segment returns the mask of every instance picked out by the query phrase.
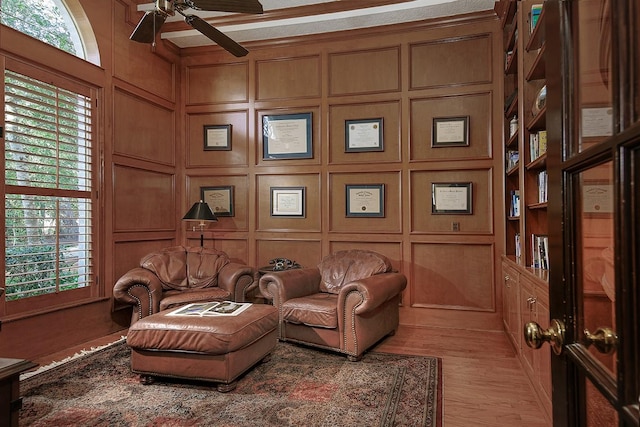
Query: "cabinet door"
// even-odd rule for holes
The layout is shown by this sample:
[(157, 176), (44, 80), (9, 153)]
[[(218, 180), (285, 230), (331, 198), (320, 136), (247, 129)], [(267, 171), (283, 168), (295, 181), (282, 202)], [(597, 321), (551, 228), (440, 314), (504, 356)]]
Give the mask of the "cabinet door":
[[(525, 325), (535, 320), (535, 303), (534, 284), (525, 276), (521, 276), (519, 281), (520, 295), (520, 313), (521, 317), (520, 321), (520, 325)], [(534, 375), (533, 373), (534, 363), (534, 350), (526, 345), (521, 345), (521, 356), (524, 367), (531, 379)]]

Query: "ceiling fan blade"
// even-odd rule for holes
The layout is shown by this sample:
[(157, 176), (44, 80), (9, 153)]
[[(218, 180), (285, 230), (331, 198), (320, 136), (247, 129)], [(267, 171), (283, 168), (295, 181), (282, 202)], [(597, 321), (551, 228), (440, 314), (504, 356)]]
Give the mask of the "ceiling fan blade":
[(249, 52), (244, 48), (226, 35), (215, 28), (202, 19), (194, 15), (185, 15), (185, 21), (191, 26), (238, 58), (244, 56)]
[(157, 11), (147, 11), (130, 36), (131, 40), (142, 43), (153, 43), (158, 32), (166, 19), (167, 16)]
[(263, 13), (263, 8), (261, 4), (258, 0), (185, 0), (185, 2), (190, 8), (198, 10), (244, 13), (261, 14)]

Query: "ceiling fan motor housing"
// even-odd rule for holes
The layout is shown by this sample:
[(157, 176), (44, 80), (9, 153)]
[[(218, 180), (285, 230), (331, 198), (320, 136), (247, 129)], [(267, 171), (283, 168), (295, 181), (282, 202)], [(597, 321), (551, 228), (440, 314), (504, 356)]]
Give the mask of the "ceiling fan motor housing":
[(156, 9), (167, 15), (172, 16), (175, 14), (174, 11), (174, 2), (171, 0), (156, 0)]

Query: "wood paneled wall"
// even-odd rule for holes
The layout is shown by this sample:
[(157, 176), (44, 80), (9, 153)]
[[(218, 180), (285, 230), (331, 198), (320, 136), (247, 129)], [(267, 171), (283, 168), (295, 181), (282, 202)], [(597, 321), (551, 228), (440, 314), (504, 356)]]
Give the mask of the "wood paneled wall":
[[(393, 27), (393, 31), (357, 31), (277, 45), (246, 44), (251, 53), (240, 60), (214, 48), (187, 49), (182, 52), (181, 83), (184, 95), (184, 180), (185, 196), (178, 204), (180, 213), (200, 198), (201, 186), (234, 186), (233, 217), (222, 217), (205, 231), (205, 245), (228, 251), (233, 256), (254, 266), (264, 266), (274, 257), (292, 258), (304, 266), (315, 266), (327, 253), (348, 248), (370, 248), (391, 257), (396, 268), (406, 274), (410, 283), (403, 296), (402, 323), (500, 330), (501, 293), (496, 279), (502, 246), (502, 111), (500, 29), (497, 20), (488, 14), (455, 21), (441, 21)], [(312, 157), (301, 159), (264, 159), (263, 154), (262, 120), (264, 116), (311, 113)], [(431, 183), (472, 183), (472, 214), (440, 215), (431, 213)], [(345, 121), (349, 120), (382, 118), (384, 151), (350, 152), (345, 151)], [(384, 185), (384, 217), (353, 217), (346, 215), (346, 185)], [(469, 116), (469, 146), (437, 147), (431, 145), (433, 118)], [(269, 191), (272, 187), (305, 187), (305, 215), (296, 219), (271, 216)], [(203, 126), (232, 124), (231, 151), (204, 151)], [(200, 234), (184, 227), (186, 242), (197, 244)]]

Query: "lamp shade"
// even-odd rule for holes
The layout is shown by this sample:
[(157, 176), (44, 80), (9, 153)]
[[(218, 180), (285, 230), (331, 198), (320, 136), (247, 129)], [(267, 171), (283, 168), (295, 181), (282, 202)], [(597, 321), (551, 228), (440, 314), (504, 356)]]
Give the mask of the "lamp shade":
[(184, 215), (183, 220), (191, 220), (204, 221), (217, 222), (217, 218), (210, 208), (207, 203), (201, 200), (198, 202), (194, 203), (188, 212)]

